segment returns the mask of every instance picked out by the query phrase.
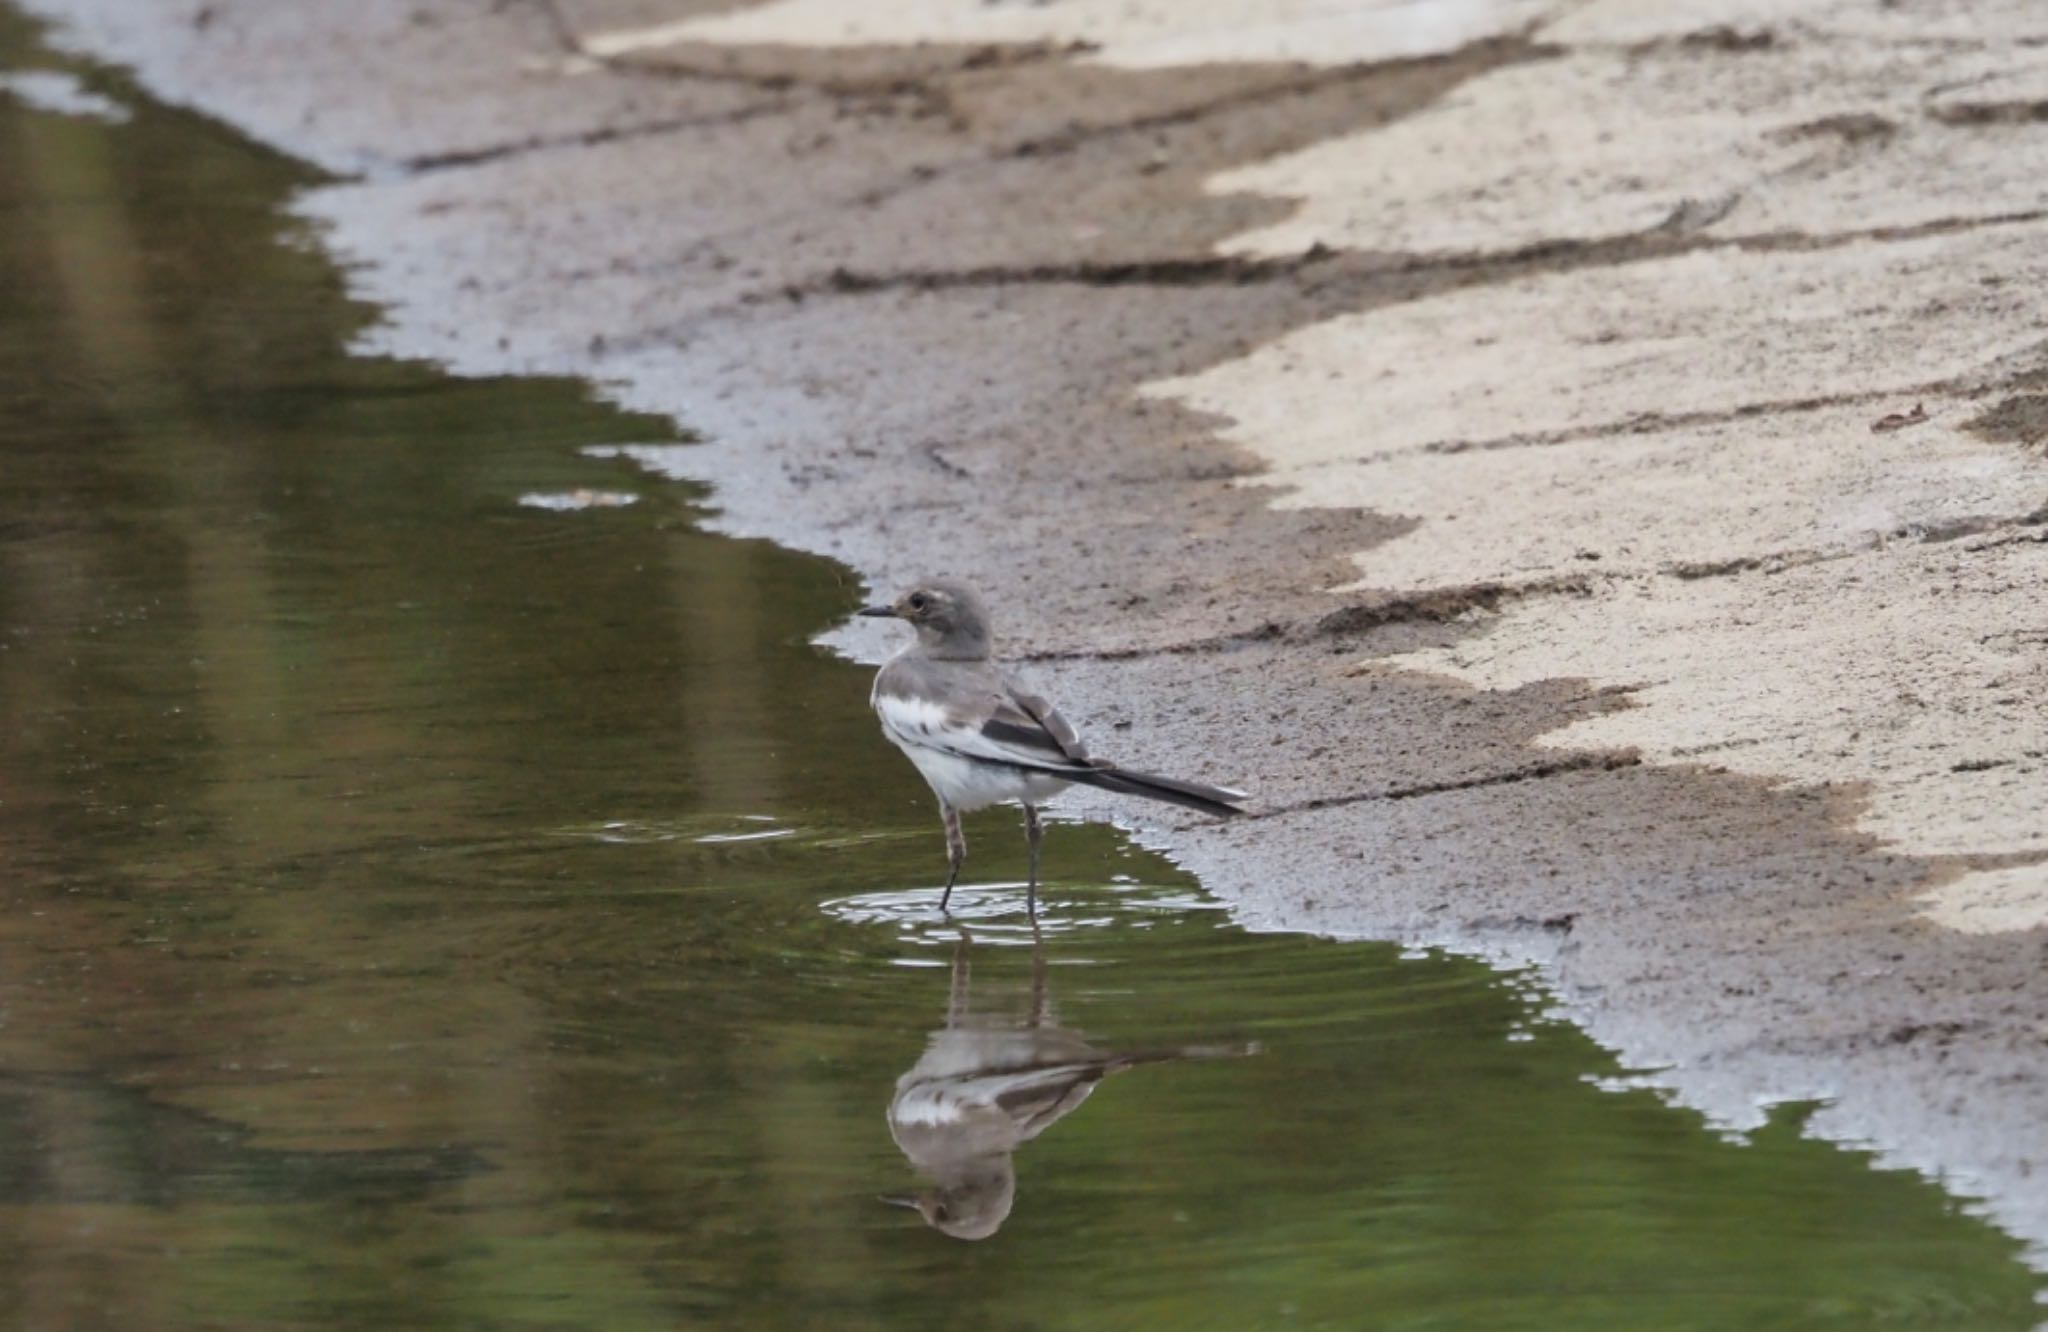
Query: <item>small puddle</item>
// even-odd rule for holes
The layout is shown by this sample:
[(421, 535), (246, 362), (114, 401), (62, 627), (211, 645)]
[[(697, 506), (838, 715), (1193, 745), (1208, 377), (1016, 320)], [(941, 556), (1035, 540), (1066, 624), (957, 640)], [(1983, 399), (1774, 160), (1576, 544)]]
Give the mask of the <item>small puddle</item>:
[(280, 210), (308, 174), (88, 70), (77, 85), (31, 73), (63, 67), (0, 14), (0, 1234), (0, 1284), (11, 1325), (28, 1327), (827, 1328), (2030, 1328), (2040, 1284), (2012, 1243), (1927, 1182), (1802, 1137), (1792, 1111), (1738, 1143), (1645, 1092), (1600, 1089), (1624, 1072), (1512, 979), (1467, 962), (1241, 930), (1172, 868), (1099, 826), (1054, 826), (1041, 937), (1021, 917), (1022, 840), (1008, 815), (984, 817), (956, 923), (935, 913), (941, 842), (922, 784), (873, 729), (864, 674), (806, 645), (855, 594), (825, 563), (696, 530), (692, 496), (581, 449), (673, 437), (560, 381), (467, 381), (342, 351), (368, 315)]

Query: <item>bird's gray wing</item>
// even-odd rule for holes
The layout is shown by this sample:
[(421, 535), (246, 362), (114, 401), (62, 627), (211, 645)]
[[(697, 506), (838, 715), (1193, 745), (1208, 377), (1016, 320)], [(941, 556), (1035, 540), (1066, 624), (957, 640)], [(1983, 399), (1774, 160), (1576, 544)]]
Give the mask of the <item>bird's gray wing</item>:
[(1029, 737), (1033, 743), (1054, 749), (1064, 758), (1075, 764), (1092, 765), (1086, 748), (1073, 728), (1051, 703), (1042, 697), (1023, 691), (1013, 683), (1005, 681), (1005, 691), (986, 725), (996, 725)]
[(928, 1148), (944, 1142), (962, 1154), (1009, 1150), (1035, 1136), (1082, 1103), (1105, 1074), (1119, 1066), (1113, 1057), (1085, 1061), (980, 1071), (939, 1078), (899, 1088), (889, 1108), (889, 1121), (899, 1140), (914, 1132)]
[(965, 756), (1055, 773), (1094, 768), (1073, 730), (1044, 699), (1023, 693), (987, 667), (900, 657), (887, 665), (877, 679), (873, 700), (886, 731), (900, 742), (919, 745)]
[(996, 1094), (994, 1103), (1008, 1115), (1016, 1130), (1019, 1142), (1030, 1140), (1084, 1102), (1113, 1065), (1103, 1061), (1049, 1070), (1030, 1081), (1019, 1080)]

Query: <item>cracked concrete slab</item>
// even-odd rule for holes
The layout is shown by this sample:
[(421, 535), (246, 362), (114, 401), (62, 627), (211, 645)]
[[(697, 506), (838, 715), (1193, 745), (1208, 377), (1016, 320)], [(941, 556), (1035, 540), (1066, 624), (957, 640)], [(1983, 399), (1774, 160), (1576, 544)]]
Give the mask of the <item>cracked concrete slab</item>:
[[(361, 178), (306, 201), (365, 294), (391, 303), (374, 345), (475, 373), (570, 372), (704, 432), (706, 443), (636, 456), (713, 489), (713, 525), (833, 555), (879, 583), (944, 565), (987, 586), (1037, 675), (1106, 753), (1256, 787), (1264, 816), (1218, 827), (1080, 798), (1186, 862), (1251, 925), (1437, 943), (1542, 966), (1563, 1010), (1687, 1102), (1738, 1125), (1773, 1098), (1826, 1097), (1813, 1126), (1945, 1178), (2047, 1254), (2043, 956), (2024, 895), (2035, 838), (1998, 782), (2039, 789), (2028, 719), (1999, 701), (2038, 657), (2039, 547), (2019, 505), (2043, 435), (2040, 333), (2027, 325), (2040, 228), (1992, 224), (2044, 170), (2031, 71), (2046, 21), (2031, 2), (1890, 6), (1847, 0), (1545, 6), (1539, 31), (1377, 65), (1324, 40), (1310, 53), (1207, 24), (1223, 8), (1066, 5), (1009, 11), (1062, 27), (1015, 42), (982, 26), (1001, 6), (904, 6), (938, 24), (847, 47), (827, 24), (768, 44), (703, 40), (703, 24), (824, 10), (687, 0), (594, 0), (485, 8), (442, 0), (327, 6), (212, 0), (204, 26), (172, 0), (32, 0), (82, 47), (133, 65), (150, 89)], [(1669, 83), (1639, 92), (1669, 119), (1691, 94), (1719, 101), (1689, 160), (1701, 177), (1747, 182), (1733, 212), (1654, 169), (1618, 221), (1598, 189), (1512, 245), (1513, 209), (1428, 220), (1426, 193), (1458, 173), (1417, 161), (1390, 186), (1403, 200), (1348, 205), (1411, 237), (1248, 261), (1219, 251), (1321, 196), (1205, 188), (1346, 137), (1371, 146), (1521, 82), (1531, 120), (1564, 120), (1596, 69)], [(1871, 623), (1809, 655), (1850, 682), (1841, 699), (1884, 718), (1866, 740), (1831, 721), (1837, 700), (1784, 656), (1762, 658), (1746, 692), (1728, 675), (1759, 631), (1810, 632), (1844, 599)], [(1271, 356), (1323, 338), (1340, 358), (1371, 359), (1390, 330), (1405, 339), (1393, 376), (1346, 401)], [(1945, 824), (1868, 777), (1887, 754), (1901, 777), (1970, 778), (2002, 812)], [(1521, 159), (1524, 199), (1563, 197), (1613, 165), (1598, 158)], [(1883, 690), (1952, 672), (1985, 688), (1916, 717)], [(1917, 120), (1875, 73), (1905, 43), (1956, 85), (1912, 84)], [(1923, 190), (1942, 133), (1982, 167), (1969, 190)], [(588, 37), (674, 22), (696, 35), (593, 59)], [(1291, 384), (1253, 446), (1221, 417), (1269, 390), (1268, 373)], [(1820, 233), (1748, 229), (1765, 198), (1787, 218), (1841, 214)], [(1794, 52), (1856, 93), (1784, 88)], [(1138, 391), (1164, 382), (1235, 386), (1203, 407)], [(834, 641), (859, 656), (882, 646), (858, 626)], [(1490, 217), (1461, 245), (1418, 239)], [(1781, 143), (1762, 137), (1817, 120), (1834, 126)], [(1208, 64), (1131, 68), (1212, 48)], [(1330, 593), (1381, 566), (1400, 578)], [(1787, 123), (1781, 93), (1822, 114)]]
[[(2031, 295), (2048, 274), (2048, 224), (2009, 224), (1957, 235), (1776, 253), (1724, 248), (1616, 267), (1547, 274), (1412, 301), (1317, 323), (1191, 378), (1154, 382), (1143, 392), (1221, 417), (1223, 433), (1267, 462), (1257, 483), (1287, 487), (1284, 506), (1366, 507), (1419, 522), (1409, 533), (1360, 554), (1358, 586), (1401, 590), (1828, 555), (1955, 522), (2020, 518), (2048, 501), (2040, 458), (1963, 429), (1977, 409), (1973, 375), (2048, 344), (2048, 314)], [(1890, 412), (1931, 407), (1930, 419), (1880, 433), (1871, 427)]]
[(1961, 47), (1918, 30), (1886, 42), (1830, 42), (1792, 35), (1734, 51), (1664, 40), (1647, 48), (1576, 48), (1555, 61), (1506, 69), (1468, 83), (1424, 113), (1383, 131), (1354, 134), (1216, 177), (1212, 191), (1298, 200), (1293, 216), (1229, 240), (1226, 251), (1254, 255), (1293, 254), (1315, 245), (1397, 251), (1502, 250), (1562, 237), (1593, 239), (1659, 229), (1716, 236), (1819, 235), (2029, 213), (2048, 208), (2037, 165), (2048, 146), (2048, 119), (1994, 119), (1966, 130), (1957, 120), (1958, 98), (2025, 106), (2048, 67), (2048, 49), (2012, 44)]

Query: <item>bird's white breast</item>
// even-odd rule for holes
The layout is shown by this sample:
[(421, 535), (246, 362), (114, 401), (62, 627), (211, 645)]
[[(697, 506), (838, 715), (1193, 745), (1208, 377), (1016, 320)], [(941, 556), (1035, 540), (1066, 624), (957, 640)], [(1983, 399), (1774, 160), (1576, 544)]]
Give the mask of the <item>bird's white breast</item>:
[(1064, 790), (1068, 783), (1048, 773), (1035, 772), (973, 756), (980, 739), (979, 731), (952, 720), (944, 708), (932, 701), (876, 694), (872, 699), (886, 737), (906, 754), (941, 800), (958, 810), (973, 810), (1009, 800), (1036, 804)]

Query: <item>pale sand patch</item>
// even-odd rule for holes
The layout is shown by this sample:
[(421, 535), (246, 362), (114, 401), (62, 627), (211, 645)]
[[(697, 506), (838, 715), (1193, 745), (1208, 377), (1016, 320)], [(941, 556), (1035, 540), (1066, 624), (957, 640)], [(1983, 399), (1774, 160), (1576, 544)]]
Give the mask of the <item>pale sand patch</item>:
[(1207, 186), (1213, 194), (1248, 193), (1301, 200), (1295, 216), (1224, 241), (1224, 252), (1266, 256), (1298, 254), (1312, 246), (1403, 252), (1497, 251), (1557, 238), (1601, 239), (1673, 225), (1713, 235), (1828, 234), (2048, 209), (2048, 121), (2017, 117), (2006, 123), (1962, 127), (1943, 119), (1943, 98), (2023, 101), (2048, 52), (2006, 45), (1987, 50), (1930, 43), (1794, 45), (1738, 53), (1671, 48), (1648, 54), (1599, 49), (1501, 69), (1462, 86), (1414, 117), (1218, 175)]
[(1451, 453), (1405, 452), (1317, 471), (1283, 471), (1258, 478), (1261, 485), (1279, 479), (1299, 488), (1277, 500), (1278, 507), (1355, 507), (1424, 520), (1412, 533), (1358, 554), (1359, 587), (1429, 590), (1485, 582), (1543, 581), (1563, 576), (1686, 570), (1744, 560), (1795, 562), (1868, 548), (1882, 541), (2015, 512), (2045, 501), (2042, 463), (2017, 449), (1990, 447), (1958, 427), (1976, 408), (1938, 399), (1927, 423), (1890, 433), (1871, 432), (1876, 407), (1841, 407), (1539, 446)]
[(1517, 32), (1561, 10), (1557, 0), (1191, 0), (1064, 0), (1059, 4), (995, 3), (983, 0), (777, 0), (768, 4), (704, 18), (591, 34), (582, 43), (594, 55), (617, 56), (687, 42), (835, 47), (863, 45), (1092, 43), (1101, 62), (1138, 69), (1223, 62), (1292, 61), (1323, 65), (1369, 62), (1443, 53), (1477, 40)]
[(1860, 242), (1803, 252), (1704, 251), (1670, 259), (1532, 277), (1349, 315), (1313, 325), (1194, 376), (1155, 382), (1142, 391), (1227, 417), (1224, 434), (1267, 460), (1279, 481), (1306, 485), (1305, 503), (1336, 474), (1325, 466), (1312, 483), (1298, 471), (1426, 447), (1578, 432), (1656, 415), (1725, 414), (1741, 408), (1895, 390), (1906, 395), (2048, 341), (2048, 308), (2035, 297), (2048, 273), (2048, 224), (1998, 226), (1904, 242)]
[[(1584, 720), (1546, 735), (1547, 747), (1633, 747), (1655, 761), (1698, 762), (1801, 783), (1870, 783), (1864, 828), (1916, 855), (2048, 851), (2048, 547), (2037, 529), (1944, 543), (1903, 542), (1833, 561), (1785, 570), (1690, 580), (1651, 576), (1601, 585), (1592, 596), (1511, 607), (1474, 640), (1404, 656), (1402, 663), (1499, 690), (1559, 676), (1637, 685), (1637, 707)], [(1945, 891), (1961, 902), (1989, 889), (1978, 874)], [(2030, 870), (2009, 880), (2037, 884), (2047, 871)]]
[(1974, 874), (1915, 899), (1926, 904), (1923, 915), (1935, 923), (1967, 933), (1996, 933), (2048, 927), (2048, 866), (2031, 866)]

